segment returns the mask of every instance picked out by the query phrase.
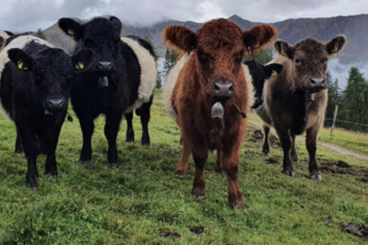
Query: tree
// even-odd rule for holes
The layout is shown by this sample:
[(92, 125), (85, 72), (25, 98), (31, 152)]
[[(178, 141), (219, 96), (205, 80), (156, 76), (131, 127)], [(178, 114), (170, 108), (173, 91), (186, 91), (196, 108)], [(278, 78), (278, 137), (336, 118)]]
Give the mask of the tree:
[(165, 56), (165, 58), (163, 70), (163, 75), (166, 77), (171, 69), (175, 64), (177, 59), (180, 54), (180, 53), (174, 50), (170, 50), (167, 48)]
[[(327, 119), (332, 119), (334, 114), (336, 104), (337, 105), (340, 107), (341, 110), (341, 96), (339, 90), (340, 90), (337, 79), (333, 80), (329, 71), (327, 71), (328, 91), (328, 103), (326, 111), (326, 115), (325, 113)], [(332, 120), (327, 120), (325, 124), (325, 126), (331, 126), (332, 124)]]
[(271, 61), (273, 58), (272, 54), (272, 50), (270, 49), (265, 49), (265, 50), (257, 52), (258, 53), (250, 54), (245, 54), (243, 60), (255, 60), (262, 65), (264, 65)]
[(35, 35), (40, 38), (46, 40), (46, 36), (42, 30), (40, 29), (42, 28), (39, 28)]
[(366, 113), (368, 110), (368, 83), (364, 79), (362, 74), (357, 67), (353, 67), (350, 69), (349, 76), (347, 86), (343, 92), (342, 99), (342, 109), (339, 115), (343, 120), (349, 121), (356, 124), (345, 124), (344, 127), (351, 130), (368, 132), (368, 128), (357, 124), (368, 124), (368, 113)]

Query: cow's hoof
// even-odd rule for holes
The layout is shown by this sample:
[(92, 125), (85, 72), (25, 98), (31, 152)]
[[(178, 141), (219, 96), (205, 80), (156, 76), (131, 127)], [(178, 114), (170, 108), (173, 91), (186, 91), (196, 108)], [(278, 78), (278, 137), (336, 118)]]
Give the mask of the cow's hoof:
[(27, 175), (26, 180), (26, 185), (32, 189), (30, 190), (37, 191), (39, 187), (38, 179), (39, 178), (34, 176), (32, 177), (28, 177)]
[(313, 180), (320, 181), (322, 181), (322, 176), (317, 172), (312, 173), (310, 174), (310, 178)]
[(149, 147), (150, 143), (150, 139), (149, 136), (143, 137), (145, 136), (142, 136), (141, 143), (143, 145), (148, 145)]
[(90, 163), (91, 162), (91, 158), (87, 158), (81, 157), (79, 160), (80, 163), (85, 164)]
[(245, 210), (246, 208), (246, 207), (242, 199), (238, 200), (235, 200), (229, 203), (231, 208)]
[(15, 149), (15, 152), (16, 154), (23, 153), (23, 149)]
[(268, 156), (269, 154), (269, 152), (263, 152), (262, 151), (261, 156)]
[(186, 177), (186, 173), (183, 171), (177, 170), (175, 174), (175, 178), (182, 179)]
[(295, 177), (295, 174), (293, 170), (283, 170), (282, 173), (286, 175), (291, 177)]
[(196, 197), (201, 200), (205, 198), (205, 190), (204, 188), (200, 188), (196, 187), (198, 188), (193, 188), (192, 193), (191, 191), (192, 196)]
[(126, 142), (134, 142), (135, 140), (135, 134), (133, 129), (131, 129), (127, 132), (126, 137)]
[(45, 171), (45, 175), (48, 175), (53, 178), (56, 179), (58, 178), (58, 173), (55, 171)]

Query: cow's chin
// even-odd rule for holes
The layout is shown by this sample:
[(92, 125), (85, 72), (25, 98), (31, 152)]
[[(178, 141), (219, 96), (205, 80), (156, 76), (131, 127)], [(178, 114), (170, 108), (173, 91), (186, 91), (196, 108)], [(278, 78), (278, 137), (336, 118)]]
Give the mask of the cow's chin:
[(305, 90), (307, 91), (311, 94), (318, 93), (328, 88), (326, 87), (321, 87), (317, 88), (309, 88)]

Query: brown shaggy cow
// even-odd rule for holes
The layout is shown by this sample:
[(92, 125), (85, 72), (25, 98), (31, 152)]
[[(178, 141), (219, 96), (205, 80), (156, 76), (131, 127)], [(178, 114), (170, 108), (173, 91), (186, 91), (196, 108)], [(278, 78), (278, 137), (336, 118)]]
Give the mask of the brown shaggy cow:
[(309, 155), (309, 166), (310, 178), (318, 180), (323, 180), (319, 173), (316, 159), (317, 141), (318, 135), (323, 125), (328, 96), (327, 89), (328, 88), (326, 71), (328, 58), (334, 56), (342, 49), (346, 42), (345, 36), (337, 36), (330, 41), (324, 44), (313, 39), (305, 39), (292, 46), (281, 40), (275, 41), (274, 46), (279, 55), (271, 62), (282, 64), (284, 68), (282, 72), (275, 77), (271, 78), (265, 86), (263, 95), (265, 104), (256, 110), (257, 114), (262, 118), (265, 123), (264, 130), (265, 134), (262, 150), (266, 155), (269, 151), (268, 136), (270, 130), (269, 126), (274, 126), (280, 140), (283, 150), (284, 156), (282, 173), (291, 176), (295, 175), (293, 169), (292, 162), (298, 161), (295, 145), (295, 139), (296, 135), (306, 132), (306, 145)]
[(192, 154), (196, 168), (192, 194), (200, 198), (204, 198), (205, 192), (204, 166), (207, 160), (209, 151), (217, 150), (218, 158), (218, 164), (228, 175), (228, 196), (231, 207), (244, 208), (241, 192), (239, 188), (237, 179), (238, 163), (238, 157), (245, 134), (246, 123), (239, 111), (248, 112), (250, 105), (249, 99), (250, 81), (246, 81), (244, 71), (242, 67), (242, 59), (245, 51), (255, 51), (270, 43), (276, 36), (277, 30), (271, 25), (260, 25), (244, 32), (235, 24), (229, 20), (223, 19), (216, 19), (206, 23), (198, 30), (194, 32), (183, 26), (172, 25), (165, 28), (163, 32), (163, 39), (168, 46), (185, 54), (173, 69), (175, 74), (169, 76), (165, 90), (169, 90), (170, 97), (168, 100), (175, 118), (180, 128), (183, 146), (183, 152), (176, 171), (176, 177), (182, 177), (186, 175), (190, 156)]

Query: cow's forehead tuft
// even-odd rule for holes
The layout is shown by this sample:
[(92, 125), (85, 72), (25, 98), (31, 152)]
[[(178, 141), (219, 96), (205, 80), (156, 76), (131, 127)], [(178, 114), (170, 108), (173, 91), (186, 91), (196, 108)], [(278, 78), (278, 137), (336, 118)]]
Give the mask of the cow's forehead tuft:
[(294, 45), (296, 51), (298, 52), (298, 51), (303, 53), (308, 56), (326, 56), (328, 55), (325, 47), (324, 44), (314, 39), (312, 39), (308, 38)]

